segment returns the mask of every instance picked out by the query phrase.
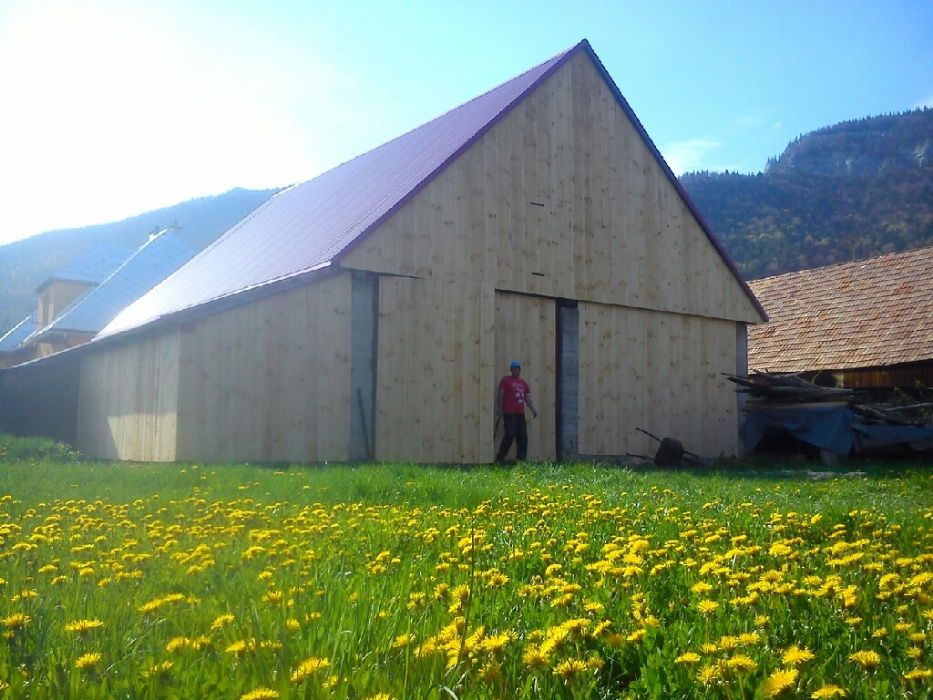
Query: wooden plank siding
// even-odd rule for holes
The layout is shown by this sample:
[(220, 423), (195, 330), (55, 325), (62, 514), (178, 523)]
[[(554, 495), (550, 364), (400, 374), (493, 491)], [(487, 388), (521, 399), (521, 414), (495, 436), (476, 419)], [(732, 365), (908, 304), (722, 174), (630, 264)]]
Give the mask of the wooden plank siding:
[[(533, 460), (556, 459), (556, 303), (553, 299), (498, 292), (495, 296), (496, 304), (495, 345), (495, 374), (487, 392), (487, 402), (494, 402), (499, 380), (508, 373), (511, 360), (518, 359), (523, 363), (522, 376), (529, 384), (535, 406), (540, 414), (534, 420), (530, 412), (526, 412), (529, 438), (528, 457)], [(503, 434), (501, 427), (495, 439), (501, 440)]]
[(582, 454), (597, 455), (654, 454), (658, 444), (635, 430), (638, 426), (660, 437), (668, 436), (678, 438), (687, 449), (702, 455), (734, 454), (737, 448), (737, 421), (735, 391), (720, 373), (734, 371), (736, 366), (735, 324), (729, 321), (580, 302), (579, 343), (580, 358), (579, 425), (579, 449)]
[(550, 77), (445, 170), (340, 261), (344, 267), (407, 276), (488, 283), (502, 290), (757, 323), (760, 316), (667, 177), (586, 55), (581, 52)]
[(342, 274), (191, 322), (181, 333), (178, 451), (179, 460), (340, 461), (348, 459), (350, 400), (350, 275)]
[(493, 457), (493, 395), (489, 389), (494, 377), (495, 299), (491, 285), (465, 282), (447, 282), (383, 276), (379, 281), (379, 299), (376, 416), (376, 459), (387, 461), (448, 462), (474, 463), (489, 462)]
[(129, 460), (172, 461), (176, 458), (176, 440), (179, 369), (179, 332), (173, 329), (108, 348), (86, 356), (81, 363), (77, 418), (77, 448), (83, 453), (97, 458)]

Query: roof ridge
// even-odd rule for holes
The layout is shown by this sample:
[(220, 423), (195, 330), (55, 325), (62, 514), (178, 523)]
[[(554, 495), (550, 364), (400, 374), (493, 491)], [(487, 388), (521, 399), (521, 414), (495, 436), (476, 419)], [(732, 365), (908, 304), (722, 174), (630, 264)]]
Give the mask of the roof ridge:
[(923, 252), (928, 252), (933, 253), (933, 246), (924, 246), (924, 247), (879, 254), (866, 258), (829, 264), (795, 271), (791, 271), (765, 277), (750, 280), (748, 284), (757, 284), (781, 278), (786, 278), (795, 275), (801, 275), (812, 272), (824, 272), (836, 268), (840, 268), (878, 261), (884, 258), (891, 258), (899, 256), (905, 256), (914, 255)]

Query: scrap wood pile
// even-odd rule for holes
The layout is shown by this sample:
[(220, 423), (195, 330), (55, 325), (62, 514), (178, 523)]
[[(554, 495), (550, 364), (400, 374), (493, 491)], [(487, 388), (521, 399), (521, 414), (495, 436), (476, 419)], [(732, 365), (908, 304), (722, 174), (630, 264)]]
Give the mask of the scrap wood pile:
[(745, 415), (740, 431), (746, 450), (751, 453), (766, 435), (788, 434), (823, 451), (845, 455), (854, 452), (882, 451), (894, 448), (925, 452), (933, 447), (933, 426), (924, 421), (933, 404), (915, 402), (899, 405), (873, 403), (862, 394), (853, 390), (819, 386), (800, 376), (754, 372), (748, 376), (724, 375), (738, 386), (737, 391), (751, 396), (745, 407)]
[(923, 413), (933, 408), (933, 404), (916, 402), (897, 406), (888, 404), (870, 403), (857, 392), (849, 389), (819, 386), (797, 374), (774, 374), (756, 371), (745, 377), (726, 374), (727, 379), (738, 385), (737, 391), (752, 396), (752, 408), (780, 404), (796, 404), (842, 402), (863, 420), (867, 422), (906, 426), (924, 426)]

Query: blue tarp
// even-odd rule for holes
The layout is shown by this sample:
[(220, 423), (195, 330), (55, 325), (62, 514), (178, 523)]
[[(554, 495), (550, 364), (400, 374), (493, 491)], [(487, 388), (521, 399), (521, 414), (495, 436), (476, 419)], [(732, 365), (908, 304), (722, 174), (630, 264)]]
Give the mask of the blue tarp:
[(810, 445), (846, 456), (855, 448), (859, 450), (922, 442), (933, 440), (933, 427), (907, 426), (897, 426), (869, 423), (858, 418), (848, 406), (823, 406), (789, 407), (757, 409), (747, 412), (740, 429), (740, 436), (747, 452), (752, 452), (766, 435), (785, 432)]

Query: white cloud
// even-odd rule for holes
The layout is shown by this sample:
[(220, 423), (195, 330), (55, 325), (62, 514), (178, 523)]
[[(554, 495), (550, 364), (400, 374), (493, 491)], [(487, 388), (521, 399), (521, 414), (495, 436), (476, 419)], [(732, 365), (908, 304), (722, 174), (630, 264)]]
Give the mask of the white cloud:
[(706, 157), (722, 145), (720, 141), (710, 138), (697, 138), (673, 142), (663, 145), (660, 149), (665, 159), (673, 171), (678, 176), (685, 172), (703, 169)]
[(733, 120), (732, 125), (737, 128), (742, 129), (752, 129), (762, 125), (764, 121), (760, 115), (748, 114), (740, 116)]

